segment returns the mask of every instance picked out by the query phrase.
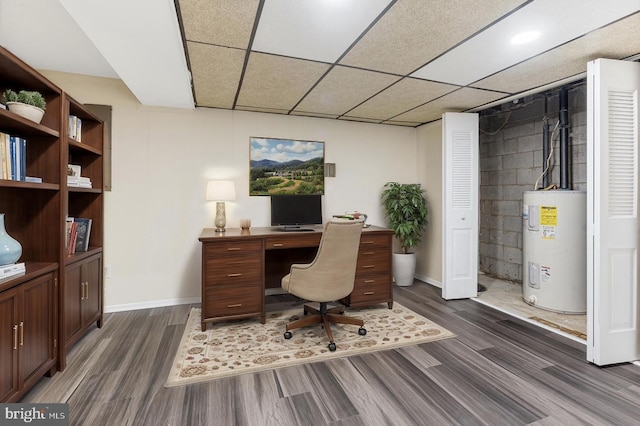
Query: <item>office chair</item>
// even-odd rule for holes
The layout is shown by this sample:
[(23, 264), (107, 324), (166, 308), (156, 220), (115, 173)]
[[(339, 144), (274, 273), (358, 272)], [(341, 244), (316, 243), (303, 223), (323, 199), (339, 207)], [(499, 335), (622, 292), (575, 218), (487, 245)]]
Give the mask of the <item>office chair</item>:
[(332, 308), (327, 308), (327, 302), (337, 301), (349, 295), (353, 291), (360, 240), (363, 225), (362, 221), (344, 220), (332, 220), (326, 224), (317, 253), (313, 261), (308, 264), (293, 264), (288, 275), (283, 278), (281, 283), (284, 290), (304, 300), (321, 303), (318, 310), (304, 304), (304, 317), (288, 323), (284, 335), (285, 339), (289, 339), (293, 336), (290, 330), (316, 324), (322, 324), (329, 338), (329, 351), (335, 351), (336, 347), (329, 323), (351, 324), (360, 326), (358, 331), (360, 335), (367, 335), (362, 320), (343, 315), (344, 309), (340, 306)]

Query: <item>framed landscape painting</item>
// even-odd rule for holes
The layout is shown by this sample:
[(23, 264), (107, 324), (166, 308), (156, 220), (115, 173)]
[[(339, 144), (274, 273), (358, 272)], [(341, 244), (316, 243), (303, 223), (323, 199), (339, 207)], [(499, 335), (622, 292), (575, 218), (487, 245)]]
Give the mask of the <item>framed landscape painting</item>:
[(324, 142), (256, 137), (250, 137), (250, 195), (295, 194), (324, 194)]

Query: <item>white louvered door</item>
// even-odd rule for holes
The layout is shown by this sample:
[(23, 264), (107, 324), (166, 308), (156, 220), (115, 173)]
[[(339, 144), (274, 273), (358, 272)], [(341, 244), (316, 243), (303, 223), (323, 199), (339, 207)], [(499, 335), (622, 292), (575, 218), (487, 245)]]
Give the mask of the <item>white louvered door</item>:
[(587, 360), (598, 365), (606, 365), (640, 359), (640, 339), (638, 267), (639, 224), (638, 219), (638, 124), (640, 120), (638, 93), (640, 86), (640, 63), (634, 62), (599, 59), (588, 64), (587, 153), (588, 174), (587, 179), (587, 350)]
[(478, 215), (479, 207), (478, 178), (479, 134), (478, 115), (473, 113), (444, 113), (443, 118), (443, 213), (443, 269), (442, 296), (446, 300), (477, 297), (478, 245)]

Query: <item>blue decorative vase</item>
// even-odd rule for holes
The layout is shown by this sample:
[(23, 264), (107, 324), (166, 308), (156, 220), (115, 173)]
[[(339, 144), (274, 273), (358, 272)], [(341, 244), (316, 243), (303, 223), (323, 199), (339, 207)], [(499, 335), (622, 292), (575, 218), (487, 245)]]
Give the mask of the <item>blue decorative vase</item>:
[(15, 263), (20, 257), (22, 253), (22, 245), (16, 240), (6, 233), (4, 220), (5, 214), (0, 212), (0, 266)]

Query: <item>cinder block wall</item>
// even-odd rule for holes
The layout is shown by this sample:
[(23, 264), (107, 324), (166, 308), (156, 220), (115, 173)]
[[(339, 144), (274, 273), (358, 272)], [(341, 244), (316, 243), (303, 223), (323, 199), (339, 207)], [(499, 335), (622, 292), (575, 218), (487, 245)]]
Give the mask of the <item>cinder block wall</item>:
[[(480, 227), (479, 266), (481, 271), (489, 275), (516, 282), (522, 283), (522, 206), (523, 192), (532, 190), (543, 169), (544, 160), (542, 154), (543, 122), (545, 115), (545, 97), (547, 105), (547, 116), (552, 130), (558, 121), (559, 100), (558, 89), (544, 94), (531, 96), (480, 112)], [(586, 83), (580, 82), (569, 87), (569, 189), (586, 190)], [(560, 168), (559, 131), (553, 133), (553, 146), (551, 183), (560, 186)], [(542, 187), (542, 177), (537, 187)]]

